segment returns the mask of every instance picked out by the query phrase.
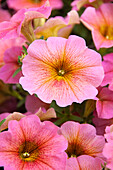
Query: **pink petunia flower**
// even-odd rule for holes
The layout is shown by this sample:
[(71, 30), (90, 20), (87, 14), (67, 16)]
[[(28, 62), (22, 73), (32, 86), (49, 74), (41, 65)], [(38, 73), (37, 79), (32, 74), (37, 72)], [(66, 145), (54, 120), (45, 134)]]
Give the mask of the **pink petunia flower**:
[(112, 2), (113, 0), (74, 0), (71, 4), (71, 5), (73, 8), (72, 9), (76, 10), (80, 10), (80, 8), (84, 6), (85, 7), (89, 6), (93, 6), (97, 8), (98, 7), (103, 3)]
[(4, 168), (9, 170), (12, 169), (19, 170), (34, 169), (49, 169), (47, 170), (56, 169), (54, 170), (60, 169), (65, 170), (67, 156), (65, 152), (64, 152), (67, 147), (67, 142), (65, 138), (57, 133), (58, 129), (59, 128), (52, 123), (48, 121), (41, 123), (39, 119), (36, 115), (33, 116), (28, 116), (24, 118), (23, 117), (20, 121), (16, 121), (14, 120), (9, 122), (8, 131), (9, 132), (4, 132), (0, 133), (0, 142), (1, 140), (0, 149), (0, 166), (4, 166)]
[(104, 135), (107, 141), (107, 142), (104, 147), (103, 150), (103, 154), (107, 160), (107, 164), (106, 167), (109, 168), (111, 169), (109, 170), (113, 170), (113, 125), (112, 125), (108, 127), (106, 127), (106, 134)]
[[(94, 167), (93, 169), (97, 169), (95, 168), (102, 165), (101, 164), (104, 158), (102, 154), (102, 152), (105, 142), (104, 138), (105, 137), (96, 135), (96, 128), (89, 124), (80, 124), (72, 121), (68, 121), (61, 126), (60, 131), (59, 133), (63, 134), (63, 135), (68, 141), (68, 147), (66, 151), (66, 152), (68, 155), (67, 166), (69, 166), (71, 162), (72, 164), (73, 170), (78, 163), (79, 167), (77, 170), (81, 167), (82, 170), (84, 168), (82, 167), (90, 166), (91, 168), (91, 164), (95, 166)], [(72, 169), (70, 168), (69, 168), (70, 170)], [(74, 157), (76, 158), (71, 158)], [(89, 162), (90, 159), (90, 164)], [(75, 161), (75, 166), (74, 164)], [(95, 161), (95, 165), (94, 163)]]
[(19, 37), (19, 38), (12, 39), (0, 40), (0, 68), (5, 64), (3, 58), (4, 58), (4, 54), (6, 50), (15, 46), (19, 46), (19, 47), (23, 45), (25, 45), (25, 39)]
[(108, 48), (113, 46), (113, 17), (112, 13), (113, 9), (113, 4), (111, 3), (104, 3), (106, 4), (102, 4), (98, 9), (96, 9), (92, 7), (88, 7), (82, 15), (81, 18), (82, 23), (90, 30), (91, 30), (94, 43), (97, 49), (97, 50), (103, 47)]
[(90, 49), (85, 46), (85, 41), (81, 38), (77, 36), (71, 36), (67, 39), (59, 37), (51, 37), (46, 40), (48, 41), (42, 40), (35, 40), (28, 48), (28, 54), (23, 61), (22, 72), (24, 76), (20, 78), (20, 82), (24, 89), (28, 91), (31, 94), (36, 93), (40, 99), (46, 103), (51, 103), (52, 100), (56, 100), (57, 104), (60, 106), (64, 106), (71, 105), (73, 101), (80, 103), (86, 99), (92, 99), (96, 96), (97, 92), (96, 86), (99, 86), (103, 78), (104, 74), (103, 69), (101, 65), (101, 56), (96, 52)]
[(18, 56), (21, 56), (22, 54), (22, 47), (16, 46), (11, 48), (10, 48), (5, 51), (4, 56), (4, 66), (1, 67), (0, 72), (0, 78), (4, 83), (8, 83), (12, 84), (19, 83), (19, 80), (22, 75), (22, 73), (20, 70), (19, 73), (15, 76), (13, 78), (13, 74), (14, 74), (16, 70), (20, 68), (20, 66), (18, 62)]
[(109, 126), (113, 124), (113, 118), (109, 119), (105, 119), (99, 118), (96, 111), (94, 111), (93, 116), (94, 116), (93, 121), (94, 124), (96, 128), (97, 135), (104, 135), (105, 134), (105, 130), (106, 126)]
[(39, 38), (42, 36), (44, 36), (45, 40), (46, 39), (49, 37), (54, 37), (52, 36), (58, 37), (56, 36), (61, 37), (68, 38), (68, 37), (70, 34), (73, 28), (74, 24), (78, 24), (80, 23), (78, 13), (74, 10), (73, 10), (68, 13), (66, 18), (65, 18), (58, 16), (57, 16), (53, 18), (48, 19), (43, 26), (36, 27), (38, 28), (35, 31), (36, 37)]
[(99, 92), (97, 96), (98, 100), (97, 98), (96, 104), (96, 108), (99, 119), (100, 118), (108, 119), (113, 118), (113, 91), (109, 90), (107, 87), (101, 88), (103, 87), (100, 87), (98, 88)]
[[(4, 113), (0, 114), (0, 118), (1, 120), (6, 119), (6, 120), (0, 127), (0, 129), (1, 131), (7, 129), (8, 127), (8, 125), (9, 121), (13, 120), (17, 120), (18, 121), (22, 119), (24, 117), (29, 115), (33, 115), (33, 113), (29, 112), (24, 113), (24, 114), (18, 112), (15, 112), (11, 113)], [(52, 118), (56, 118), (56, 114), (54, 109), (52, 108), (51, 108), (44, 112), (43, 111), (40, 107), (37, 112), (34, 114), (37, 115), (39, 117), (41, 121), (43, 121), (48, 120)]]
[[(7, 0), (8, 6), (11, 8), (13, 8), (17, 10), (19, 9), (26, 8), (34, 8), (42, 6), (47, 0)], [(48, 0), (48, 2), (49, 2), (51, 7), (53, 8), (51, 9), (59, 9), (63, 7), (63, 3), (62, 0)]]
[(48, 18), (51, 12), (51, 7), (46, 4), (44, 4), (44, 6), (37, 8), (23, 9), (19, 10), (16, 14), (11, 17), (10, 21), (5, 21), (1, 23), (0, 24), (0, 38), (9, 39), (13, 38), (17, 38), (19, 36), (23, 37), (23, 34), (27, 40), (31, 42), (35, 39), (33, 31), (32, 22), (33, 19), (40, 18)]
[(44, 111), (46, 111), (48, 108), (49, 110), (50, 104), (45, 103), (42, 101), (37, 97), (33, 95), (29, 95), (26, 97), (25, 106), (27, 111), (32, 113), (36, 113), (39, 109), (40, 108)]
[(108, 53), (110, 54), (105, 54), (107, 55), (103, 56), (103, 60), (104, 59), (102, 63), (104, 70), (105, 75), (103, 80), (101, 86), (106, 86), (107, 84), (111, 84), (111, 83), (113, 79), (113, 53)]
[(66, 170), (92, 170), (90, 169), (97, 170), (101, 170), (102, 168), (101, 163), (105, 163), (101, 161), (100, 160), (100, 159), (96, 157), (96, 158), (91, 157), (91, 156), (86, 155), (82, 155), (76, 158), (74, 157), (68, 159), (67, 164)]
[(6, 21), (10, 20), (11, 17), (8, 11), (6, 10), (0, 9), (0, 22)]

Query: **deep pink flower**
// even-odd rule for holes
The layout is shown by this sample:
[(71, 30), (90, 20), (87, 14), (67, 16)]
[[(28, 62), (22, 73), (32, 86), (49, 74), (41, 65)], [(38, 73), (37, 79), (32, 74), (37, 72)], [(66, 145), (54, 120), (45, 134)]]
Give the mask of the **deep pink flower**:
[(96, 128), (97, 135), (104, 135), (105, 134), (105, 130), (106, 126), (109, 126), (113, 124), (113, 118), (109, 119), (105, 119), (99, 118), (96, 112), (93, 113), (94, 119), (93, 117), (93, 122)]
[(113, 118), (113, 91), (109, 90), (107, 87), (101, 88), (103, 87), (99, 87), (98, 90), (99, 92), (97, 96), (98, 100), (96, 102), (96, 108), (99, 119), (100, 118), (108, 119)]
[(51, 7), (46, 6), (46, 3), (44, 6), (37, 8), (23, 9), (19, 10), (16, 14), (11, 17), (10, 21), (5, 21), (1, 23), (0, 24), (0, 38), (10, 39), (13, 38), (17, 38), (18, 36), (22, 36), (23, 33), (24, 35), (29, 41), (33, 41), (34, 38), (32, 25), (31, 22), (33, 19), (40, 18), (48, 18), (51, 12)]
[(18, 38), (14, 39), (10, 39), (2, 40), (1, 38), (0, 43), (0, 68), (4, 65), (4, 61), (3, 60), (4, 54), (6, 50), (15, 46), (19, 46), (19, 47), (23, 45), (25, 46), (25, 40), (22, 38)]
[(20, 121), (16, 121), (14, 120), (9, 122), (8, 130), (9, 131), (0, 133), (0, 166), (4, 166), (5, 169), (9, 170), (13, 169), (17, 170), (36, 169), (56, 169), (54, 170), (60, 169), (65, 170), (66, 160), (67, 156), (64, 151), (67, 147), (67, 142), (63, 136), (58, 134), (57, 132), (58, 128), (52, 123), (48, 121), (41, 123), (39, 119), (36, 115), (33, 116), (28, 116), (24, 118), (23, 117)]
[[(31, 8), (36, 7), (34, 8), (42, 6), (47, 0), (7, 0), (7, 2), (10, 8), (13, 8), (17, 10), (19, 9), (26, 8)], [(58, 9), (62, 8), (63, 4), (62, 0), (49, 0), (47, 1), (51, 4), (49, 5), (54, 9)]]
[(6, 10), (0, 9), (0, 22), (6, 21), (10, 20), (10, 16), (11, 17), (8, 11)]
[(113, 4), (111, 3), (104, 3), (106, 4), (102, 4), (98, 9), (96, 9), (92, 7), (88, 7), (82, 15), (81, 18), (82, 23), (89, 29), (91, 30), (94, 43), (97, 49), (99, 49), (103, 47), (108, 48), (113, 46), (113, 17), (112, 13), (113, 9)]
[(27, 111), (32, 113), (36, 113), (39, 109), (40, 108), (44, 111), (46, 111), (48, 108), (49, 110), (50, 104), (45, 103), (42, 101), (37, 97), (33, 95), (28, 95), (26, 98), (25, 106)]
[[(66, 151), (66, 152), (68, 155), (68, 159), (67, 163), (69, 167), (71, 161), (72, 162), (73, 162), (71, 166), (74, 168), (77, 164), (78, 161), (79, 168), (80, 166), (82, 170), (83, 168), (84, 167), (94, 165), (94, 169), (96, 169), (96, 167), (101, 166), (102, 161), (103, 157), (102, 152), (105, 142), (104, 138), (105, 137), (96, 135), (96, 128), (89, 124), (80, 124), (72, 121), (68, 121), (62, 125), (60, 129), (60, 133), (68, 140), (68, 147)], [(77, 158), (72, 158), (72, 157), (76, 157)], [(89, 164), (89, 160), (91, 161)], [(74, 164), (75, 161), (75, 166)], [(95, 166), (94, 164), (95, 161)], [(71, 170), (71, 168), (69, 169)], [(78, 168), (77, 170), (79, 170)]]
[(105, 86), (105, 85), (109, 84), (109, 89), (112, 90), (113, 90), (113, 53), (109, 53), (111, 54), (105, 54), (107, 55), (103, 56), (104, 61), (102, 63), (104, 69), (105, 75), (103, 80), (101, 86)]
[(22, 75), (22, 73), (20, 70), (19, 73), (15, 76), (13, 78), (13, 75), (17, 69), (19, 69), (21, 67), (18, 62), (18, 56), (21, 56), (22, 54), (22, 47), (16, 46), (11, 48), (10, 48), (5, 51), (4, 56), (4, 66), (1, 67), (0, 72), (0, 79), (5, 83), (13, 83), (11, 84), (19, 83), (19, 80)]
[(74, 102), (81, 102), (86, 99), (92, 99), (96, 96), (97, 92), (95, 87), (99, 86), (104, 76), (103, 69), (101, 65), (101, 56), (96, 52), (90, 49), (85, 46), (85, 41), (81, 38), (77, 36), (71, 36), (67, 39), (59, 37), (51, 37), (46, 40), (48, 41), (40, 40), (35, 40), (28, 48), (28, 55), (24, 58), (22, 67), (22, 71), (24, 76), (20, 78), (20, 82), (25, 90), (26, 90), (31, 94), (36, 93), (41, 100), (47, 103), (51, 103), (52, 100), (56, 100), (57, 104), (60, 106), (65, 106), (70, 105)]

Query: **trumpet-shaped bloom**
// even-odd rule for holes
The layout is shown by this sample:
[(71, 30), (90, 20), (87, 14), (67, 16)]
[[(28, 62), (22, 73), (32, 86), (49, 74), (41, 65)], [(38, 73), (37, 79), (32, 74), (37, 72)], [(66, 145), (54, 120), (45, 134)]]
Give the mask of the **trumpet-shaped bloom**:
[(108, 48), (113, 46), (113, 17), (112, 13), (113, 9), (113, 4), (111, 3), (104, 3), (106, 4), (102, 4), (98, 9), (96, 9), (92, 7), (88, 7), (82, 15), (81, 18), (82, 23), (89, 29), (91, 30), (94, 43), (97, 49), (99, 49), (103, 47)]
[[(26, 8), (32, 8), (33, 7), (34, 8), (42, 6), (47, 0), (9, 0), (7, 1), (10, 8), (13, 8), (17, 10), (19, 9)], [(51, 4), (49, 5), (54, 9), (58, 9), (62, 8), (63, 4), (62, 0), (49, 0), (47, 1)]]
[(109, 53), (111, 54), (108, 54), (103, 57), (104, 61), (102, 63), (104, 69), (105, 75), (101, 85), (104, 86), (108, 84), (109, 84), (109, 89), (112, 90), (113, 90), (113, 53)]
[(65, 106), (70, 105), (74, 102), (81, 102), (86, 99), (92, 99), (96, 96), (97, 92), (96, 86), (99, 86), (103, 78), (104, 74), (103, 69), (101, 65), (101, 56), (96, 52), (92, 50), (87, 48), (83, 39), (77, 36), (71, 36), (67, 39), (59, 37), (51, 37), (46, 40), (48, 41), (42, 40), (35, 40), (28, 48), (28, 55), (24, 58), (22, 67), (22, 71), (24, 76), (20, 78), (20, 82), (24, 89), (28, 91), (31, 95), (35, 92), (41, 100), (47, 103), (51, 103), (52, 100), (56, 100), (57, 104), (60, 106)]
[(18, 47), (14, 46), (16, 47), (13, 47), (9, 49), (6, 50), (4, 54), (4, 65), (1, 67), (0, 72), (0, 79), (5, 83), (10, 83), (14, 84), (15, 83), (19, 83), (19, 79), (22, 75), (22, 74), (21, 70), (17, 75), (13, 77), (13, 73), (14, 74), (16, 70), (20, 68), (20, 66), (18, 62), (18, 56), (21, 56), (22, 54), (22, 47), (16, 46)]
[(97, 96), (98, 100), (96, 102), (96, 108), (99, 119), (100, 118), (108, 119), (113, 118), (113, 91), (109, 90), (106, 86), (105, 88), (100, 87), (99, 89), (98, 87), (99, 92)]
[(106, 132), (105, 137), (107, 141), (107, 143), (105, 145), (103, 150), (103, 154), (107, 160), (107, 164), (106, 167), (111, 169), (112, 170), (113, 170), (113, 125), (112, 125), (108, 127), (106, 127)]
[[(92, 162), (92, 165), (93, 163), (95, 170), (98, 163), (100, 167), (102, 162), (103, 157), (102, 152), (105, 142), (104, 138), (105, 137), (96, 135), (96, 129), (92, 125), (86, 124), (80, 124), (72, 121), (68, 121), (62, 125), (60, 129), (60, 133), (67, 139), (68, 143), (68, 147), (66, 151), (67, 155), (68, 153), (68, 158), (67, 163), (70, 164), (69, 162), (73, 160), (73, 164), (71, 165), (75, 167), (78, 161), (78, 164), (80, 164), (81, 170), (85, 165), (89, 165), (88, 164), (91, 166), (91, 164), (90, 163)], [(81, 160), (79, 163), (79, 159), (83, 159), (84, 161)], [(89, 159), (91, 162), (89, 163), (88, 163)], [(72, 157), (76, 157), (77, 158), (72, 158)], [(73, 165), (74, 163), (75, 161), (75, 165)], [(76, 169), (79, 170), (79, 169), (80, 168)], [(94, 164), (95, 161), (95, 166)], [(97, 158), (99, 159), (96, 159)]]
[(105, 134), (105, 130), (106, 126), (109, 126), (113, 124), (113, 118), (109, 119), (105, 119), (99, 118), (96, 111), (94, 111), (93, 116), (94, 116), (93, 121), (94, 124), (96, 128), (97, 135), (104, 135)]
[(106, 3), (111, 1), (112, 3), (113, 0), (74, 0), (71, 5), (72, 5), (73, 9), (78, 10), (80, 10), (81, 7), (86, 6), (84, 7), (90, 6), (99, 7), (102, 3)]
[(15, 38), (17, 39), (12, 39), (0, 40), (0, 68), (5, 64), (3, 58), (4, 58), (4, 54), (6, 50), (15, 46), (19, 46), (19, 47), (23, 45), (25, 45), (25, 39), (21, 38)]
[(37, 97), (33, 95), (31, 96), (32, 95), (28, 95), (26, 98), (25, 106), (27, 111), (32, 113), (36, 113), (39, 109), (40, 108), (44, 111), (46, 111), (48, 108), (49, 110), (50, 104), (45, 103), (42, 101)]
[(90, 156), (86, 155), (84, 155), (77, 157), (78, 158), (73, 157), (67, 160), (67, 165), (66, 170), (92, 170), (90, 169), (97, 170), (101, 170), (102, 168), (101, 163), (105, 164), (103, 162), (102, 160), (101, 162), (99, 158), (94, 158)]
[(8, 12), (8, 11), (1, 9), (0, 10), (0, 22), (6, 21), (10, 20), (10, 16), (11, 17), (9, 13)]
[(42, 26), (38, 27), (37, 28), (35, 31), (36, 37), (39, 38), (42, 36), (44, 36), (45, 39), (49, 38), (47, 37), (51, 37), (53, 36), (58, 37), (56, 36), (67, 38), (70, 34), (74, 25), (75, 24), (79, 24), (79, 18), (78, 13), (74, 10), (73, 10), (69, 12), (67, 17), (64, 19), (63, 17), (59, 17), (57, 16), (53, 18), (48, 19), (46, 23)]
[(30, 24), (33, 19), (40, 18), (48, 18), (51, 12), (51, 7), (48, 7), (46, 3), (45, 5), (38, 8), (23, 9), (19, 10), (16, 14), (11, 17), (10, 21), (5, 21), (1, 23), (0, 24), (0, 38), (9, 39), (13, 38), (17, 38), (18, 36), (22, 36), (21, 33), (26, 35), (24, 36), (26, 37), (27, 35), (28, 41), (29, 39), (32, 40), (34, 38), (32, 24), (30, 26)]
[[(28, 112), (27, 112), (23, 114), (18, 112), (15, 112), (11, 113), (4, 113), (0, 114), (0, 120), (6, 119), (6, 120), (0, 127), (0, 129), (1, 131), (7, 129), (8, 127), (8, 125), (9, 121), (13, 120), (17, 120), (18, 121), (24, 117), (30, 115), (31, 115), (34, 113)], [(35, 114), (36, 115), (40, 118), (41, 121), (47, 120), (52, 118), (56, 118), (56, 114), (54, 109), (52, 108), (51, 108), (44, 112), (43, 111), (40, 107), (37, 112)]]
[(65, 138), (57, 133), (58, 129), (54, 124), (48, 121), (41, 123), (39, 119), (36, 115), (33, 116), (28, 116), (23, 118), (19, 121), (13, 120), (9, 122), (8, 130), (9, 131), (0, 133), (0, 142), (1, 140), (0, 149), (0, 166), (4, 166), (4, 168), (9, 170), (12, 169), (18, 170), (35, 169), (49, 169), (47, 170), (56, 169), (54, 170), (60, 169), (65, 170), (67, 156), (65, 152), (64, 152), (67, 147), (67, 142)]

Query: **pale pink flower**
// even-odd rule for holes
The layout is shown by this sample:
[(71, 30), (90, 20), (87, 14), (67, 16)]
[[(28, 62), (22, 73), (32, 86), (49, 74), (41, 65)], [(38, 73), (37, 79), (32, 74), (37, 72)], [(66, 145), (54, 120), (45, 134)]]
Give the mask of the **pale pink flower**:
[(109, 168), (111, 169), (109, 170), (113, 170), (113, 125), (112, 125), (108, 127), (106, 127), (106, 134), (104, 135), (107, 141), (107, 142), (104, 147), (103, 152), (103, 154), (107, 160), (107, 164), (106, 167)]
[(96, 52), (86, 47), (85, 42), (81, 37), (75, 36), (71, 36), (67, 39), (59, 37), (48, 37), (47, 41), (43, 40), (35, 40), (28, 48), (28, 55), (24, 57), (22, 68), (22, 72), (24, 76), (20, 78), (20, 82), (24, 89), (28, 91), (31, 95), (35, 93), (41, 100), (47, 103), (51, 103), (52, 100), (56, 100), (57, 104), (60, 106), (65, 106), (70, 105), (74, 102), (78, 102), (80, 103), (86, 99), (92, 99), (96, 96), (97, 92), (96, 86), (99, 86), (104, 76), (103, 69), (101, 65), (101, 56)]
[(97, 97), (98, 98), (96, 102), (96, 108), (99, 119), (100, 118), (108, 119), (113, 118), (113, 91), (109, 90), (107, 87), (101, 88), (103, 87), (99, 87), (98, 90), (99, 91)]
[(19, 10), (16, 14), (11, 17), (10, 21), (5, 21), (1, 23), (0, 24), (0, 38), (10, 39), (11, 38), (17, 38), (18, 36), (22, 36), (23, 33), (24, 35), (29, 41), (33, 41), (35, 38), (33, 32), (33, 28), (31, 22), (33, 19), (40, 18), (48, 18), (51, 12), (51, 7), (47, 6), (47, 4), (44, 5), (44, 6), (37, 8), (23, 9)]
[[(8, 6), (11, 8), (13, 8), (17, 10), (19, 9), (26, 8), (32, 8), (36, 7), (34, 8), (42, 6), (47, 0), (7, 0)], [(62, 0), (48, 0), (48, 2), (49, 2), (51, 7), (54, 9), (59, 9), (63, 7), (63, 3)]]
[(65, 170), (67, 156), (64, 151), (67, 147), (67, 142), (65, 138), (57, 133), (58, 129), (54, 124), (48, 121), (41, 123), (39, 119), (36, 115), (33, 116), (28, 116), (24, 118), (23, 117), (20, 121), (16, 121), (14, 120), (9, 122), (8, 129), (8, 130), (9, 131), (0, 133), (0, 142), (1, 140), (0, 149), (0, 166), (4, 166), (4, 168), (9, 170), (12, 169), (18, 170), (33, 169), (56, 169), (54, 170), (60, 169)]
[[(69, 167), (71, 161), (72, 163), (73, 161), (72, 165), (73, 169), (77, 164), (78, 161), (79, 166), (81, 169), (86, 166), (91, 166), (91, 162), (94, 166), (95, 170), (97, 168), (95, 167), (101, 166), (102, 161), (104, 158), (102, 154), (103, 146), (104, 148), (105, 141), (103, 136), (96, 135), (96, 131), (95, 127), (89, 124), (80, 124), (72, 121), (68, 121), (61, 126), (60, 131), (59, 133), (63, 134), (63, 136), (67, 139), (68, 143), (68, 147), (66, 151), (67, 155), (68, 153), (68, 158), (67, 163)], [(71, 157), (76, 157), (75, 159)], [(89, 163), (89, 160), (92, 161)], [(79, 170), (79, 169), (80, 168), (76, 169)], [(75, 161), (75, 166), (74, 164)], [(94, 164), (95, 161), (95, 166)]]
[(90, 30), (91, 30), (94, 43), (97, 49), (97, 50), (103, 47), (108, 48), (113, 46), (113, 17), (112, 13), (113, 9), (113, 4), (111, 3), (104, 3), (106, 4), (102, 4), (98, 9), (96, 9), (92, 7), (88, 7), (82, 15), (81, 18), (82, 23)]
[(0, 9), (0, 22), (6, 21), (10, 20), (10, 16), (11, 17), (8, 11), (6, 10)]
[(12, 84), (19, 83), (19, 80), (22, 75), (22, 72), (20, 71), (19, 70), (18, 74), (13, 77), (14, 74), (16, 70), (20, 68), (21, 67), (18, 62), (18, 56), (21, 56), (22, 54), (22, 47), (16, 46), (11, 48), (10, 48), (5, 51), (3, 61), (4, 59), (4, 65), (1, 67), (0, 72), (0, 78), (4, 83), (8, 83)]
[(73, 10), (68, 13), (66, 18), (65, 18), (58, 16), (57, 16), (53, 18), (48, 19), (43, 26), (36, 27), (38, 28), (35, 31), (36, 37), (39, 38), (42, 36), (44, 36), (45, 40), (46, 39), (49, 37), (54, 37), (52, 36), (58, 37), (56, 36), (61, 37), (67, 38), (70, 34), (74, 25), (75, 24), (79, 24), (80, 20), (79, 22), (79, 17), (77, 12), (74, 10)]

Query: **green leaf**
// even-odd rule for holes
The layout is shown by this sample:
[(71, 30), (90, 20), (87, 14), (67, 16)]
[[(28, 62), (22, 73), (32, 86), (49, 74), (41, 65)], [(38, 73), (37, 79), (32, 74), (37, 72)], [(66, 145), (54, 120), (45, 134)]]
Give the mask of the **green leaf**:
[(14, 73), (12, 77), (14, 78), (18, 73), (22, 70), (20, 66)]
[(64, 107), (60, 107), (55, 103), (57, 102), (53, 100), (50, 106), (51, 107), (55, 109), (55, 111), (59, 112), (57, 113), (62, 113), (64, 111)]
[(38, 39), (44, 39), (44, 36), (42, 36)]
[(0, 122), (0, 126), (7, 120), (5, 119), (4, 119)]

